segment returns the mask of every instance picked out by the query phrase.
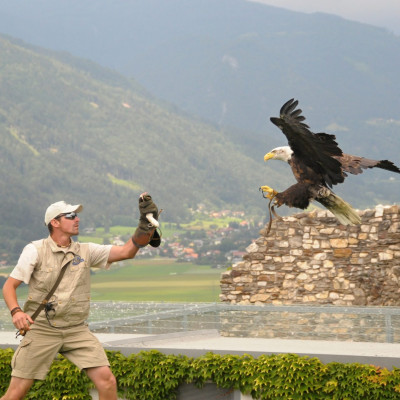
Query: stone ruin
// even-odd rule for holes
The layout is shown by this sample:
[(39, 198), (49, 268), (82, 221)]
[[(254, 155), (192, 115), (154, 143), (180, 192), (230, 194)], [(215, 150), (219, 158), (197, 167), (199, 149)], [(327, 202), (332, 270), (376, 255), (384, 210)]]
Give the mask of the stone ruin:
[(320, 211), (306, 212), (274, 220), (268, 235), (266, 227), (260, 231), (260, 237), (247, 247), (247, 252), (242, 261), (232, 266), (231, 270), (224, 272), (221, 277), (221, 288), (220, 301), (235, 304), (264, 304), (281, 305), (292, 304), (358, 306), (400, 306), (400, 218), (398, 205), (386, 206), (379, 205), (374, 209), (369, 209), (359, 212), (363, 223), (357, 226), (342, 226), (329, 211)]

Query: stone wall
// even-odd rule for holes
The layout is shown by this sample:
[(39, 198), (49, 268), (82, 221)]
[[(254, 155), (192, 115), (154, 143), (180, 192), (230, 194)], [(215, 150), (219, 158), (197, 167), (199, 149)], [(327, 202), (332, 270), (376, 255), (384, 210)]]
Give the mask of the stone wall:
[(329, 211), (316, 211), (298, 214), (273, 221), (270, 232), (266, 236), (266, 228), (260, 231), (261, 236), (249, 246), (242, 262), (235, 265), (221, 276), (221, 301), (242, 304), (296, 304), (392, 306), (400, 306), (400, 216), (399, 205), (378, 206), (374, 209), (361, 211), (362, 224), (357, 226), (344, 226), (339, 224)]

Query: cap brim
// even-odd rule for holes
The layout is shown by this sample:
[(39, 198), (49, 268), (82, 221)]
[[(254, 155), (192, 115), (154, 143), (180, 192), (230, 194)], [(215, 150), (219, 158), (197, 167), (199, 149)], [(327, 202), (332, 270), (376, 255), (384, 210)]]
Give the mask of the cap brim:
[(55, 211), (57, 212), (51, 211), (49, 216), (47, 212), (45, 216), (45, 222), (44, 220), (45, 225), (48, 225), (52, 219), (56, 218), (57, 216), (61, 214), (65, 214), (73, 212), (80, 213), (83, 209), (83, 205), (77, 204), (79, 205), (69, 205), (58, 209), (58, 210)]

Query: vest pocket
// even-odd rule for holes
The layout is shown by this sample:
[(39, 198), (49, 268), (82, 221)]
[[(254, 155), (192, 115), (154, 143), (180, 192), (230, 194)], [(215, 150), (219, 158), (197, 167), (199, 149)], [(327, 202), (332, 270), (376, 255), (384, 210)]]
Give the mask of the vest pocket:
[[(62, 316), (65, 322), (68, 322), (68, 325), (72, 325), (84, 322), (88, 318), (89, 314), (90, 302), (90, 295), (86, 293), (87, 294), (72, 294), (65, 309), (65, 314), (64, 312)], [(58, 316), (61, 317), (61, 315)]]

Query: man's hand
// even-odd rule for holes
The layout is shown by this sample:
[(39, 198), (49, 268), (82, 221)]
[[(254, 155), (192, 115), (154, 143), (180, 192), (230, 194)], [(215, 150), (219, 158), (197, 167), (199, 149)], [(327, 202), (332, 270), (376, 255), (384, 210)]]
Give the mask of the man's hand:
[(27, 331), (30, 330), (30, 325), (34, 323), (34, 322), (30, 316), (22, 311), (14, 314), (12, 318), (12, 321), (14, 325), (19, 331), (22, 336), (24, 336)]
[[(149, 194), (146, 192), (139, 195), (139, 209), (140, 213), (139, 224), (133, 236), (132, 237), (132, 241), (135, 246), (139, 248), (145, 247), (149, 244), (154, 247), (158, 247), (161, 242), (161, 238), (156, 230), (158, 223), (158, 218), (159, 214), (158, 209), (156, 205)], [(148, 216), (149, 214), (152, 218), (149, 220)], [(153, 222), (149, 222), (154, 218)], [(155, 219), (156, 223), (154, 223)]]

